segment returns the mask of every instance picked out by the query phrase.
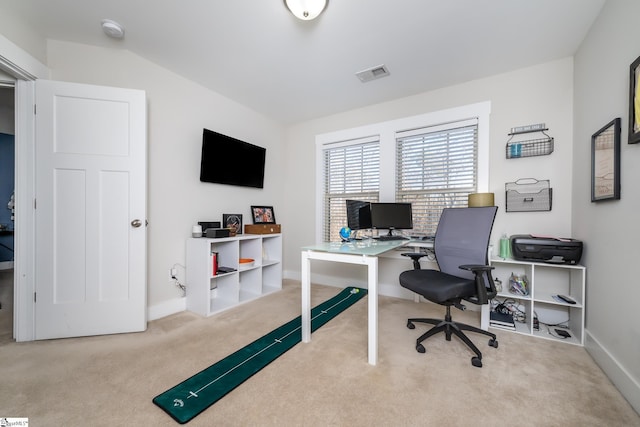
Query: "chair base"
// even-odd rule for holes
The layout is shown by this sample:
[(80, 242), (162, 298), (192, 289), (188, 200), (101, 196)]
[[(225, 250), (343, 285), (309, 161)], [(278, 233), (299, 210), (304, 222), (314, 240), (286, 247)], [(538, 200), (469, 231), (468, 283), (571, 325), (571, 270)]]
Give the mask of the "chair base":
[(482, 367), (482, 353), (466, 335), (463, 331), (468, 331), (482, 334), (491, 337), (488, 343), (490, 347), (498, 348), (498, 342), (495, 334), (473, 326), (452, 321), (450, 310), (450, 306), (446, 306), (446, 312), (445, 319), (420, 318), (408, 319), (407, 326), (410, 330), (415, 328), (414, 323), (425, 323), (435, 325), (416, 340), (416, 350), (421, 353), (425, 353), (425, 349), (422, 342), (428, 338), (440, 332), (444, 332), (447, 341), (451, 341), (452, 333), (457, 336), (477, 355), (472, 358), (472, 365), (476, 367)]

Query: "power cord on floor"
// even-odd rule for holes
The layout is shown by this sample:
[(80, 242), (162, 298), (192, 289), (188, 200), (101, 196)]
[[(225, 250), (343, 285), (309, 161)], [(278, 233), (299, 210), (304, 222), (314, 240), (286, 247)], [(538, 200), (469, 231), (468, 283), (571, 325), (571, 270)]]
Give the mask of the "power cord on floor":
[(183, 296), (186, 296), (186, 286), (180, 282), (177, 276), (177, 271), (176, 267), (178, 266), (182, 268), (182, 270), (186, 268), (180, 264), (175, 264), (172, 266), (171, 273), (172, 271), (171, 277), (175, 284), (182, 292)]

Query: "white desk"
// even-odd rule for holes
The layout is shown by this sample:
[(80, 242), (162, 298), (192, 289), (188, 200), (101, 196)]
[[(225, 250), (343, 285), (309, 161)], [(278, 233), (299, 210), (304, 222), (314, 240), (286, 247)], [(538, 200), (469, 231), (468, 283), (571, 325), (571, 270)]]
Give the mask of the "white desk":
[(310, 274), (311, 260), (321, 260), (362, 265), (367, 266), (368, 280), (368, 363), (376, 366), (378, 357), (378, 256), (393, 249), (409, 244), (410, 240), (387, 241), (363, 240), (345, 243), (339, 242), (328, 242), (302, 248), (301, 258), (302, 292), (302, 341), (306, 343), (311, 342), (311, 312), (310, 289)]

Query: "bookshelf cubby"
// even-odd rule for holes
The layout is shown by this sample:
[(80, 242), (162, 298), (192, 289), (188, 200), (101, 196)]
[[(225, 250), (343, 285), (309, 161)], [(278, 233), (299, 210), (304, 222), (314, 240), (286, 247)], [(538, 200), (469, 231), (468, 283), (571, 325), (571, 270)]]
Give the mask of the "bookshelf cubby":
[[(257, 235), (245, 234), (227, 238), (191, 238), (187, 240), (186, 253), (186, 301), (188, 310), (204, 316), (209, 316), (282, 289), (282, 234), (267, 234)], [(218, 266), (232, 268), (231, 272), (213, 274), (212, 252), (217, 252)], [(239, 258), (249, 258), (255, 261), (247, 265), (240, 265)]]
[[(584, 346), (585, 300), (585, 287), (586, 267), (579, 265), (557, 264), (530, 262), (493, 257), (490, 262), (494, 268), (492, 277), (500, 279), (502, 283), (502, 290), (496, 297), (500, 302), (508, 299), (515, 300), (525, 313), (525, 322), (515, 322), (517, 329), (513, 332)], [(509, 292), (509, 278), (512, 273), (519, 275), (527, 275), (529, 290), (529, 295), (519, 295)], [(567, 326), (566, 330), (572, 336), (568, 338), (560, 338), (555, 332), (556, 324), (561, 324)], [(556, 300), (553, 296), (558, 294), (570, 296), (577, 304), (571, 304)], [(489, 324), (489, 306), (483, 306), (482, 312), (483, 324)], [(533, 321), (536, 316), (539, 322)]]

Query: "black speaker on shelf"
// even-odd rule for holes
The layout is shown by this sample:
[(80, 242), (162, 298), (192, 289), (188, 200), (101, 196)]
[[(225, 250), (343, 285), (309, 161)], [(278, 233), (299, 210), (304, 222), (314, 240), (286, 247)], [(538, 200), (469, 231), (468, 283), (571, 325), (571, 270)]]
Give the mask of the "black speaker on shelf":
[(202, 228), (203, 235), (205, 235), (207, 229), (217, 229), (221, 228), (221, 222), (219, 221), (199, 221), (198, 223)]
[(204, 234), (205, 237), (210, 238), (218, 238), (229, 237), (230, 235), (230, 229), (224, 228), (208, 228)]

